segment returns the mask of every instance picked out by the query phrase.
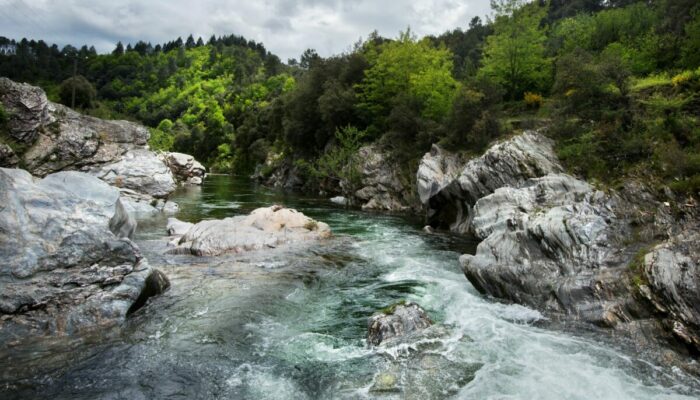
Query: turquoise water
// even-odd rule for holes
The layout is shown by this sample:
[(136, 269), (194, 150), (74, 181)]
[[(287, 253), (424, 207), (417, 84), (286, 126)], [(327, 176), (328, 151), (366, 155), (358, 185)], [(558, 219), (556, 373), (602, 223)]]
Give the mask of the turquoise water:
[[(422, 233), (420, 219), (347, 210), (324, 199), (283, 194), (251, 185), (247, 180), (223, 176), (210, 176), (202, 188), (181, 189), (174, 199), (182, 206), (178, 218), (190, 221), (244, 214), (260, 206), (283, 204), (329, 224), (335, 234), (332, 240), (293, 250), (280, 249), (243, 255), (211, 258), (165, 255), (165, 217), (142, 220), (136, 240), (151, 264), (162, 269), (171, 278), (172, 288), (130, 317), (124, 329), (109, 334), (92, 344), (74, 344), (54, 367), (8, 387), (9, 397), (68, 399), (151, 399), (155, 398), (286, 399), (378, 398), (387, 399), (623, 399), (698, 398), (697, 381), (679, 372), (655, 367), (591, 334), (574, 335), (551, 328), (539, 312), (520, 306), (500, 303), (480, 296), (462, 275), (457, 260), (460, 253), (473, 251), (476, 243), (461, 236)], [(425, 333), (387, 347), (368, 348), (365, 343), (367, 317), (400, 299), (420, 303), (437, 323)], [(372, 388), (378, 376), (390, 376), (395, 382), (390, 392), (377, 392)]]

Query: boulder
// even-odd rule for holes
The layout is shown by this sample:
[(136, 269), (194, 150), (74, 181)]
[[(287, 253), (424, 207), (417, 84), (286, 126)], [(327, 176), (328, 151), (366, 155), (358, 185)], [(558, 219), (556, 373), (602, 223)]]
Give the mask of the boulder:
[(0, 143), (0, 165), (12, 168), (17, 166), (20, 160), (16, 155), (12, 148), (8, 145), (4, 143)]
[(145, 302), (148, 295), (156, 294), (167, 288), (167, 278), (149, 265), (130, 238), (137, 224), (123, 207), (118, 190), (90, 175), (78, 172), (59, 172), (38, 180), (24, 170), (0, 168), (0, 245), (0, 313), (0, 341), (8, 345), (14, 345), (35, 336), (72, 335), (121, 323), (127, 315)]
[(221, 220), (206, 220), (193, 225), (177, 242), (177, 247), (168, 252), (179, 254), (191, 254), (199, 256), (214, 256), (226, 253), (239, 253), (269, 248), (274, 248), (295, 243), (311, 241), (330, 237), (331, 233), (329, 226), (325, 223), (316, 221), (295, 210), (277, 206), (255, 209), (250, 215), (232, 217)]
[(425, 329), (432, 325), (432, 322), (423, 309), (417, 304), (409, 302), (396, 304), (381, 312), (372, 316), (368, 320), (368, 331), (367, 342), (372, 345), (376, 346), (389, 340), (404, 336), (411, 333)]
[(194, 224), (187, 222), (182, 221), (172, 217), (167, 219), (167, 225), (166, 229), (169, 236), (182, 236), (186, 234), (194, 225)]
[(23, 83), (17, 83), (0, 76), (0, 101), (10, 118), (7, 124), (8, 132), (11, 137), (21, 143), (31, 143), (35, 141), (42, 128), (49, 123), (50, 119), (48, 107), (49, 102), (44, 91), (39, 88)]
[(334, 196), (336, 197), (332, 197), (330, 200), (332, 203), (340, 205), (345, 206), (349, 204), (349, 202), (347, 198), (342, 196)]
[[(148, 151), (147, 144), (150, 134), (146, 127), (129, 121), (109, 121), (81, 114), (65, 106), (48, 101), (42, 89), (30, 85), (17, 83), (5, 78), (0, 78), (0, 100), (9, 115), (8, 135), (21, 144), (25, 151), (15, 155), (32, 175), (42, 177), (58, 171), (77, 170), (92, 174), (116, 186), (130, 188), (155, 197), (165, 197), (175, 190), (175, 181), (170, 171), (154, 152)], [(0, 155), (0, 166), (11, 167), (18, 164), (14, 158)]]
[(518, 188), (503, 187), (475, 202), (472, 229), (477, 238), (482, 239), (474, 255), (463, 255), (460, 259), (465, 275), (476, 288), (482, 292), (538, 308), (546, 308), (578, 316), (588, 321), (604, 324), (610, 322), (608, 311), (618, 304), (614, 295), (608, 305), (595, 287), (596, 281), (602, 279), (602, 274), (624, 276), (623, 255), (620, 249), (624, 231), (612, 210), (616, 199), (592, 188), (589, 184), (564, 174), (551, 174), (540, 178), (531, 179)]
[(431, 226), (444, 228), (461, 233), (469, 233), (471, 228), (472, 208), (478, 200), (499, 188), (508, 186), (515, 187), (522, 184), (529, 179), (543, 176), (550, 173), (557, 173), (563, 170), (553, 150), (553, 141), (534, 131), (528, 131), (494, 145), (481, 156), (471, 160), (458, 169), (456, 157), (434, 149), (422, 159), (418, 175), (419, 194), (423, 205), (427, 209), (428, 221)]
[(202, 164), (195, 160), (193, 156), (181, 153), (171, 152), (161, 153), (159, 157), (170, 169), (177, 181), (181, 183), (200, 185), (206, 176), (206, 170)]
[(135, 149), (129, 151), (118, 161), (89, 168), (89, 173), (116, 187), (130, 189), (157, 198), (166, 197), (175, 190), (175, 181), (170, 170), (153, 152), (143, 149)]
[(700, 252), (698, 246), (700, 242), (700, 231), (696, 229), (686, 229), (655, 247), (643, 257), (643, 271), (648, 284), (642, 286), (640, 291), (646, 298), (652, 302), (667, 319), (667, 324), (675, 336), (694, 349), (700, 352)]
[[(359, 148), (356, 160), (361, 178), (361, 188), (354, 192), (355, 203), (361, 204), (363, 209), (368, 210), (403, 211), (409, 210), (413, 204), (413, 194), (402, 182), (399, 176), (400, 169), (396, 163), (391, 162), (387, 154), (376, 145), (370, 145)], [(341, 182), (341, 186), (349, 184)]]

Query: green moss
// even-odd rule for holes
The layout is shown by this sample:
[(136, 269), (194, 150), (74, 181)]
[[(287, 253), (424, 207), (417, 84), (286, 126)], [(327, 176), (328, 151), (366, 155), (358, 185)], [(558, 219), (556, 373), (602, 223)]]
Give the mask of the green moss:
[(632, 273), (630, 279), (635, 288), (638, 288), (643, 285), (648, 285), (649, 283), (648, 279), (644, 270), (644, 260), (646, 255), (653, 249), (654, 245), (650, 245), (642, 248), (638, 251), (628, 265), (628, 266)]
[(397, 307), (401, 306), (405, 306), (408, 302), (405, 300), (401, 300), (397, 302), (380, 310), (381, 313), (388, 315), (392, 315), (395, 311)]

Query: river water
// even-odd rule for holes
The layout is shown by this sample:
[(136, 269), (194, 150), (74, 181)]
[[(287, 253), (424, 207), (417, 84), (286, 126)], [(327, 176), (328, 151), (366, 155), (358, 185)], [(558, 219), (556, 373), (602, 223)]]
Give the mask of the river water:
[[(323, 199), (286, 195), (252, 185), (245, 179), (211, 175), (201, 188), (182, 188), (174, 199), (182, 206), (178, 218), (189, 221), (243, 214), (263, 205), (284, 204), (332, 226), (334, 239), (293, 250), (278, 249), (245, 255), (210, 258), (164, 255), (166, 219), (160, 217), (140, 221), (136, 240), (151, 264), (161, 269), (171, 278), (172, 288), (129, 317), (125, 327), (88, 342), (75, 343), (58, 355), (42, 353), (40, 344), (25, 356), (36, 372), (29, 378), (6, 385), (4, 397), (62, 399), (200, 399), (331, 399), (335, 398), (430, 399), (646, 399), (699, 398), (698, 381), (676, 370), (657, 367), (591, 333), (577, 334), (553, 328), (539, 312), (520, 306), (500, 303), (479, 295), (459, 270), (458, 255), (475, 250), (476, 243), (466, 238), (447, 234), (423, 234), (419, 220), (343, 209)], [(365, 344), (367, 318), (374, 312), (402, 300), (414, 301), (422, 305), (437, 324), (426, 332), (394, 344), (372, 349)], [(389, 380), (383, 392), (374, 382)]]

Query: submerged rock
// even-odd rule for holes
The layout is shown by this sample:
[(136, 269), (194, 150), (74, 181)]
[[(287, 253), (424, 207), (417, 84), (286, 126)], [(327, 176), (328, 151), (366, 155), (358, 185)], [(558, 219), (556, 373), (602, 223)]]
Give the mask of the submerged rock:
[(409, 302), (402, 304), (396, 304), (384, 311), (374, 315), (368, 319), (368, 333), (367, 342), (372, 345), (378, 345), (388, 340), (406, 335), (416, 331), (422, 330), (432, 325), (432, 322), (423, 309), (419, 305)]
[(130, 237), (137, 225), (121, 204), (119, 190), (87, 174), (76, 172), (59, 172), (40, 179), (33, 178), (28, 172), (16, 169), (0, 169), (0, 255), (3, 261), (0, 265), (0, 341), (12, 345), (34, 336), (71, 334), (118, 324), (150, 295), (160, 293), (167, 285), (167, 278), (149, 266)]
[[(255, 209), (250, 215), (232, 217), (221, 220), (206, 220), (193, 225), (179, 240), (175, 249), (170, 250), (171, 253), (190, 254), (201, 256), (213, 256), (228, 253), (238, 253), (276, 247), (289, 244), (321, 239), (330, 237), (331, 233), (329, 226), (322, 222), (316, 221), (295, 210), (277, 206)], [(174, 225), (169, 226), (175, 230)]]
[(191, 155), (174, 152), (167, 152), (161, 154), (159, 157), (170, 169), (178, 182), (188, 184), (201, 185), (203, 180), (206, 176), (206, 168)]
[[(563, 171), (553, 149), (553, 141), (534, 131), (528, 131), (493, 146), (480, 157), (471, 160), (461, 167), (457, 167), (458, 163), (457, 157), (435, 148), (423, 158), (417, 176), (421, 201), (428, 211), (428, 222), (434, 227), (443, 227), (459, 233), (469, 233), (472, 219), (472, 208), (478, 200), (499, 188), (508, 186), (515, 187), (522, 184), (529, 179)], [(457, 174), (454, 169), (460, 170)]]

